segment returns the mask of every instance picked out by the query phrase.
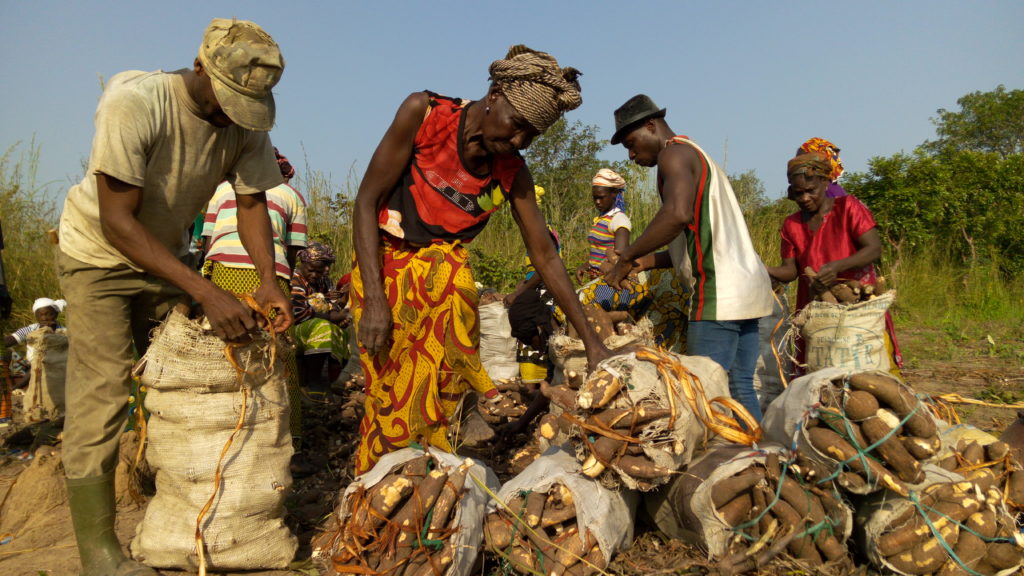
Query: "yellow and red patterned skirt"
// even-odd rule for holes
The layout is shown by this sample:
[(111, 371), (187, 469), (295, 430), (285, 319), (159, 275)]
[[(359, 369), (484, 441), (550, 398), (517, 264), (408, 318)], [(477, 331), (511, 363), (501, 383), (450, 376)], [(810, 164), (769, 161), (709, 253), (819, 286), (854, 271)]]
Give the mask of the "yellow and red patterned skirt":
[[(477, 289), (468, 263), (469, 253), (461, 243), (438, 243), (420, 247), (384, 235), (381, 249), (383, 285), (392, 315), (393, 327), (390, 348), (372, 357), (361, 347), (360, 359), (365, 379), (366, 400), (364, 417), (360, 425), (361, 441), (356, 454), (355, 473), (360, 474), (369, 471), (382, 455), (418, 442), (451, 452), (446, 430), (465, 391), (472, 388), (487, 398), (498, 394), (479, 358), (480, 332)], [(352, 306), (357, 329), (364, 309), (364, 288), (358, 261), (352, 273)]]

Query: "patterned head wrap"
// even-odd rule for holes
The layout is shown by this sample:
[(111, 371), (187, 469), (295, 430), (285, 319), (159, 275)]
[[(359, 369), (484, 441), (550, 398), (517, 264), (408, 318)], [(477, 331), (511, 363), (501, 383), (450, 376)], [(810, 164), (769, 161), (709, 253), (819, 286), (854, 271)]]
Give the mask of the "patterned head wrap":
[(625, 181), (619, 174), (612, 170), (607, 168), (601, 168), (592, 179), (592, 185), (623, 190), (625, 187)]
[(581, 73), (572, 67), (561, 68), (554, 57), (546, 53), (533, 50), (523, 45), (517, 45), (510, 48), (505, 59), (493, 61), (489, 68), (491, 82), (501, 91), (512, 105), (541, 134), (562, 116), (564, 112), (575, 109), (581, 105), (582, 99), (577, 78)]
[(295, 176), (295, 170), (286, 157), (281, 154), (275, 146), (274, 151), (277, 162), (282, 175), (284, 178), (289, 180)]
[(309, 243), (306, 249), (300, 251), (296, 257), (303, 263), (309, 263), (321, 261), (330, 264), (334, 263), (336, 258), (333, 249), (326, 245), (315, 241)]
[(845, 170), (839, 155), (840, 149), (827, 140), (815, 137), (810, 139), (799, 147), (803, 152), (812, 153), (816, 152), (826, 156), (830, 164), (830, 178), (833, 182), (838, 180)]
[(598, 186), (617, 190), (618, 192), (615, 201), (614, 207), (624, 211), (626, 207), (624, 195), (625, 189), (625, 180), (616, 172), (608, 168), (601, 168), (592, 179), (592, 186)]
[(820, 153), (807, 153), (796, 156), (788, 162), (787, 169), (787, 177), (790, 178), (797, 175), (803, 175), (806, 177), (821, 176), (829, 179), (831, 172), (831, 165), (826, 157)]

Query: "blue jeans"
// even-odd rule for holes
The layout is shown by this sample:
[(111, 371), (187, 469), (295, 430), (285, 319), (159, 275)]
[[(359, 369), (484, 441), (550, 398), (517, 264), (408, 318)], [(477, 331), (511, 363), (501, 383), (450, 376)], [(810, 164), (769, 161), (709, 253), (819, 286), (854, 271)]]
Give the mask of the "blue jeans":
[(723, 367), (729, 373), (729, 388), (731, 396), (743, 405), (758, 422), (763, 418), (759, 403), (753, 384), (753, 378), (759, 353), (759, 318), (734, 321), (691, 321), (688, 326), (687, 345), (687, 355), (708, 356)]

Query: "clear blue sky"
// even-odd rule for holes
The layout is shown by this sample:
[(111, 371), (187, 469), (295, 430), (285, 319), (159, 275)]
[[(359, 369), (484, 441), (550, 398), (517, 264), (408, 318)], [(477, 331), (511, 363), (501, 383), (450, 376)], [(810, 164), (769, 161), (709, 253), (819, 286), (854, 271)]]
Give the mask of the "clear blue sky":
[[(605, 140), (613, 133), (612, 111), (632, 95), (643, 91), (668, 110), (669, 125), (699, 142), (730, 174), (755, 169), (774, 198), (783, 194), (785, 162), (808, 136), (821, 136), (839, 144), (848, 171), (865, 171), (869, 158), (910, 150), (935, 134), (930, 120), (939, 108), (955, 108), (957, 98), (971, 91), (1024, 88), (1024, 1), (955, 2), (930, 0), (841, 2), (637, 1), (394, 2), (390, 1), (277, 2), (262, 1), (93, 2), (0, 0), (0, 49), (5, 87), (0, 92), (0, 149), (35, 138), (42, 151), (37, 179), (52, 197), (62, 199), (69, 182), (79, 177), (90, 146), (99, 81), (123, 70), (172, 70), (192, 65), (203, 30), (212, 17), (235, 17), (259, 22), (279, 42), (288, 65), (277, 91), (278, 117), (271, 139), (302, 171), (307, 167), (329, 173), (337, 185), (354, 169), (359, 177), (403, 97), (422, 88), (467, 98), (480, 98), (487, 88), (487, 66), (517, 42), (554, 54), (561, 63), (582, 70), (584, 104), (567, 118), (598, 126)], [(622, 147), (608, 147), (602, 158), (624, 159)]]

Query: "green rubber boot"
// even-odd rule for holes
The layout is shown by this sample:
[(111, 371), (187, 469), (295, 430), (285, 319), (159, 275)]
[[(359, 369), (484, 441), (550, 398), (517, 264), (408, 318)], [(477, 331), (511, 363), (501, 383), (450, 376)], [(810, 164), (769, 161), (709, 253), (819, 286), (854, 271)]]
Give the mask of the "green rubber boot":
[(114, 485), (114, 472), (99, 476), (66, 480), (69, 497), (70, 510), (82, 566), (81, 576), (159, 576), (156, 571), (126, 557), (123, 552), (114, 530), (116, 507)]

